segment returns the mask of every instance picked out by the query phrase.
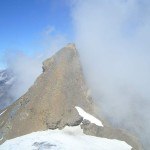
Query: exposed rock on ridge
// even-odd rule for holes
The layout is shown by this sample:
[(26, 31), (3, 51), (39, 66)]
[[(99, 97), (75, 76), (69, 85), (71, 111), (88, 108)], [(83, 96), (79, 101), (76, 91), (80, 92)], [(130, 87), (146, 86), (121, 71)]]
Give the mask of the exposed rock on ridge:
[(141, 147), (137, 140), (133, 137), (120, 130), (113, 129), (104, 123), (104, 127), (99, 127), (91, 123), (85, 121), (79, 114), (75, 108), (75, 106), (79, 106), (85, 110), (93, 115), (95, 115), (94, 109), (95, 107), (92, 100), (91, 96), (90, 96), (84, 80), (82, 70), (79, 59), (78, 53), (74, 44), (68, 44), (65, 48), (61, 49), (58, 53), (51, 58), (44, 61), (43, 66), (43, 72), (37, 79), (32, 87), (28, 91), (25, 95), (24, 95), (12, 105), (8, 107), (5, 113), (0, 116), (0, 142), (2, 143), (6, 140), (30, 133), (36, 131), (50, 129), (54, 129), (58, 128), (61, 129), (66, 126), (74, 126), (78, 125), (83, 121), (82, 128), (86, 134), (98, 136), (111, 138), (115, 138), (119, 140), (124, 140), (136, 150), (140, 150)]

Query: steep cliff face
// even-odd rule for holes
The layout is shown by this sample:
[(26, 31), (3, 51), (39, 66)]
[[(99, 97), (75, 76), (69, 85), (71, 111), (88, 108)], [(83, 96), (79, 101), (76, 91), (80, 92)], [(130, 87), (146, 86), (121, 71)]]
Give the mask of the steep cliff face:
[(61, 50), (51, 58), (44, 61), (43, 66), (43, 72), (37, 79), (32, 87), (28, 91), (25, 95), (24, 95), (12, 105), (7, 108), (1, 113), (0, 118), (0, 142), (2, 143), (9, 139), (10, 139), (37, 131), (40, 131), (48, 129), (62, 129), (66, 126), (74, 126), (81, 125), (82, 128), (85, 134), (108, 138), (121, 140), (125, 141), (135, 149), (138, 150), (142, 149), (140, 145), (136, 139), (124, 131), (111, 128), (101, 117), (102, 125), (97, 125), (86, 118), (83, 117), (83, 116), (77, 108), (79, 107), (84, 110), (83, 114), (87, 112), (100, 119), (98, 114), (96, 112), (96, 106), (95, 106), (87, 88), (84, 79), (81, 66), (80, 64), (78, 52), (73, 44), (69, 44)]

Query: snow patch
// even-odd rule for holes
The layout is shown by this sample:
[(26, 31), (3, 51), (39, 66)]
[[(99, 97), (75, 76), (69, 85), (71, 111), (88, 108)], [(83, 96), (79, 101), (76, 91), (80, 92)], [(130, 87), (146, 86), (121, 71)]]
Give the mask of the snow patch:
[(0, 112), (0, 116), (6, 112), (7, 110), (8, 109), (4, 110), (1, 114)]
[(7, 141), (0, 146), (0, 150), (39, 150), (37, 149), (44, 150), (48, 149), (55, 150), (130, 150), (133, 148), (132, 147), (123, 141), (120, 141), (112, 139), (102, 138), (86, 135), (84, 135), (82, 130), (79, 126), (75, 127), (67, 127), (62, 130), (54, 130), (40, 131), (36, 132), (23, 136), (10, 140)]
[(0, 139), (1, 142), (3, 139), (3, 135)]
[(74, 107), (77, 109), (77, 110), (80, 116), (84, 118), (83, 119), (89, 120), (90, 122), (96, 124), (98, 126), (102, 126), (103, 128), (103, 126), (102, 122), (93, 116), (86, 112), (81, 108), (77, 106)]
[(15, 78), (13, 78), (15, 77), (11, 78), (4, 84), (10, 85), (14, 82)]

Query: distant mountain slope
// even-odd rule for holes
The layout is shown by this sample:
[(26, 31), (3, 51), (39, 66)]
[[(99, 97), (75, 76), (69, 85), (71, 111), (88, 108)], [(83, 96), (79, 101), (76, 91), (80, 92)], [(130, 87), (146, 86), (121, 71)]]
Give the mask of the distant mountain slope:
[(9, 70), (1, 70), (0, 73), (0, 110), (1, 110), (6, 107), (10, 104), (11, 101), (12, 103), (13, 98), (11, 94), (10, 93), (10, 89), (13, 85), (14, 81), (14, 77), (12, 72)]
[(133, 150), (142, 150), (141, 146), (137, 139), (125, 131), (115, 129), (108, 125), (106, 121), (100, 117), (97, 111), (96, 107), (84, 80), (83, 72), (81, 67), (78, 53), (76, 48), (74, 44), (69, 44), (58, 52), (52, 57), (43, 62), (43, 72), (37, 79), (34, 84), (23, 96), (10, 106), (4, 110), (0, 112), (0, 143), (4, 143), (7, 140), (11, 139), (34, 132), (41, 131), (49, 129), (52, 130), (59, 129), (61, 130), (67, 126), (73, 127), (74, 126), (78, 126), (82, 129), (84, 134), (105, 138), (111, 139), (115, 139), (120, 140), (125, 142), (133, 148)]

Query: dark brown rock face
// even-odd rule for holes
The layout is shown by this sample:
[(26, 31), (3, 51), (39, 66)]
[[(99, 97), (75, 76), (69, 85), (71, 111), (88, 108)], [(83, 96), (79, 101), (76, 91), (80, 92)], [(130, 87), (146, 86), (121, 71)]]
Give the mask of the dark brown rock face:
[(46, 60), (43, 64), (43, 72), (37, 79), (32, 87), (28, 91), (25, 95), (24, 95), (12, 105), (8, 107), (4, 113), (0, 117), (0, 143), (2, 143), (6, 140), (30, 133), (36, 131), (50, 129), (54, 129), (58, 128), (61, 129), (66, 126), (74, 126), (78, 125), (83, 121), (82, 127), (85, 134), (93, 135), (102, 137), (115, 138), (119, 140), (124, 140), (136, 150), (140, 150), (141, 148), (136, 139), (120, 130), (114, 129), (104, 124), (104, 127), (99, 127), (90, 123), (82, 118), (79, 114), (75, 108), (75, 106), (78, 106), (85, 110), (85, 111), (94, 115), (96, 114), (94, 105), (91, 97), (85, 83), (81, 67), (77, 50), (73, 44), (69, 44), (69, 45), (62, 49), (55, 55), (51, 58)]

